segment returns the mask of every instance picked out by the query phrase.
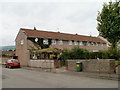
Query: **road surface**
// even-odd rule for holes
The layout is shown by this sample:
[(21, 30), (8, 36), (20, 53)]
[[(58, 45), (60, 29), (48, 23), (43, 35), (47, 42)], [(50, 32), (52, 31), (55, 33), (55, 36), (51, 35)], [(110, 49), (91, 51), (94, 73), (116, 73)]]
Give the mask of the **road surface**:
[(118, 81), (112, 80), (97, 79), (88, 77), (80, 76), (74, 76), (63, 74), (52, 73), (50, 72), (35, 71), (23, 69), (22, 68), (20, 69), (11, 69), (3, 68), (2, 73), (3, 76), (2, 77), (3, 81), (2, 79), (2, 88), (118, 88)]

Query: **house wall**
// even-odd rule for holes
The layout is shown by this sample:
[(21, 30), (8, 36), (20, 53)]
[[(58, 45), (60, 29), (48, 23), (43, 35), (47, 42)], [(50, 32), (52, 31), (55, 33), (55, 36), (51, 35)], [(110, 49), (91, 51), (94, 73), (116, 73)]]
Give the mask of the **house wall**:
[(33, 42), (32, 41), (27, 39), (27, 48), (28, 50), (33, 49), (39, 49), (37, 47), (41, 48), (38, 46), (40, 45), (37, 45)]
[[(36, 49), (38, 49), (39, 44), (38, 46), (36, 45), (31, 41), (27, 39), (28, 37), (27, 38), (27, 33), (24, 31), (20, 30), (16, 38), (16, 56), (17, 54), (19, 61), (20, 59), (21, 65), (26, 65), (24, 66), (28, 65), (28, 61), (30, 60), (30, 54), (29, 50), (33, 48)], [(62, 49), (66, 48), (70, 49), (74, 47), (75, 46), (77, 45), (72, 44), (74, 45), (69, 45), (68, 42), (68, 40), (63, 40), (63, 44), (61, 45), (58, 44), (58, 40), (57, 43), (54, 45), (52, 45), (51, 43), (50, 48), (55, 48)], [(107, 45), (105, 46), (106, 45), (102, 46), (103, 45), (95, 46), (84, 46), (78, 45), (82, 48), (84, 48), (90, 51), (105, 50), (107, 50)], [(21, 44), (21, 40), (23, 40), (23, 44)]]
[[(17, 36), (16, 41), (16, 56), (18, 56), (18, 58), (20, 61), (21, 65), (25, 66), (28, 65), (29, 55), (29, 51), (27, 49), (27, 36), (25, 32), (21, 31), (20, 31)], [(23, 44), (21, 44), (21, 40), (23, 40)]]
[(55, 48), (62, 49), (66, 48), (70, 49), (74, 47), (74, 46), (78, 46), (82, 48), (84, 48), (90, 51), (101, 50), (107, 50), (108, 49), (107, 45), (101, 46), (103, 45), (93, 46), (89, 46), (77, 45), (71, 44), (73, 45), (69, 45), (67, 40), (63, 40), (63, 44), (61, 45), (60, 46), (57, 42), (55, 45), (50, 45), (51, 48)]

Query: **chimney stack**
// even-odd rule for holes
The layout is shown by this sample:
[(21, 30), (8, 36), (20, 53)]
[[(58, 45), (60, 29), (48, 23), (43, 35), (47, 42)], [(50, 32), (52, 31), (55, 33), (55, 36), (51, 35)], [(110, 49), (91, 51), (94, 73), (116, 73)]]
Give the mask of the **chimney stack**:
[(35, 26), (34, 29), (35, 30), (37, 30)]

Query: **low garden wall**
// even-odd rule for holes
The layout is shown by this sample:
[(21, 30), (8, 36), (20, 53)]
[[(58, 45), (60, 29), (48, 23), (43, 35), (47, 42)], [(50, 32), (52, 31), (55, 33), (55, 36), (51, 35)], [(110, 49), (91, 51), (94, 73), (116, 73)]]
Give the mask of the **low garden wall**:
[(120, 76), (120, 66), (119, 64), (116, 68), (116, 74), (119, 74)]
[(28, 62), (28, 66), (33, 67), (48, 68), (54, 68), (54, 60), (31, 60)]
[(96, 59), (92, 60), (67, 60), (68, 66), (68, 70), (76, 71), (76, 62), (79, 62), (77, 61), (82, 62), (82, 71), (87, 72), (92, 72), (107, 73), (114, 73), (115, 71), (115, 60), (109, 60), (107, 59), (108, 60), (104, 59), (106, 60), (102, 59), (99, 60)]

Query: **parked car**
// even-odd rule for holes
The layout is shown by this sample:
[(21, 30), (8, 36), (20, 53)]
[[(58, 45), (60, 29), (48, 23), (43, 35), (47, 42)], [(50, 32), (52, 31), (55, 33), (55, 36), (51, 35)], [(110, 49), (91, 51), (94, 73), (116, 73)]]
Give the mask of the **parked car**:
[(5, 67), (8, 68), (16, 67), (20, 68), (20, 64), (19, 60), (15, 59), (9, 59), (11, 60), (7, 60), (5, 64)]

